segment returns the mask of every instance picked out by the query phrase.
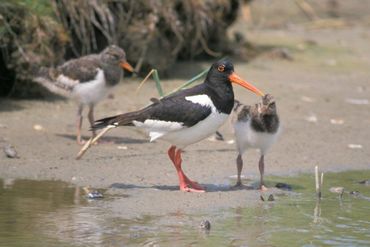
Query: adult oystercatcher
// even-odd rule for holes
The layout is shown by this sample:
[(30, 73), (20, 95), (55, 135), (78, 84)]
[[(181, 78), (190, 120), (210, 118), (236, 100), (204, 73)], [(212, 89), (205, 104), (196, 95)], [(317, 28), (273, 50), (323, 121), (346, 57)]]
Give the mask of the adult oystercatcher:
[(261, 91), (235, 74), (233, 64), (227, 60), (222, 60), (213, 64), (208, 73), (204, 83), (178, 92), (155, 101), (150, 105), (140, 110), (98, 120), (91, 128), (96, 129), (107, 127), (130, 126), (135, 126), (147, 130), (150, 136), (150, 142), (160, 138), (169, 142), (173, 145), (168, 149), (168, 155), (175, 167), (178, 175), (180, 190), (190, 192), (205, 192), (204, 188), (199, 184), (189, 179), (184, 173), (181, 167), (182, 160), (181, 157), (182, 150), (187, 146), (197, 142), (213, 134), (227, 119), (232, 110), (234, 103), (234, 95), (231, 83), (236, 83), (259, 95), (264, 95)]
[[(127, 62), (124, 50), (117, 46), (111, 45), (98, 54), (92, 54), (68, 61), (57, 68), (40, 68), (36, 73), (34, 80), (52, 92), (67, 97), (71, 97), (77, 100), (78, 104), (77, 119), (77, 143), (84, 144), (81, 137), (82, 115), (83, 108), (86, 104), (89, 108), (88, 117), (91, 126), (94, 122), (94, 106), (107, 95), (109, 89), (120, 81), (123, 75), (123, 68), (131, 72), (135, 72), (132, 66)], [(92, 135), (96, 135), (95, 130)]]
[(261, 154), (259, 162), (260, 180), (260, 190), (266, 190), (263, 179), (264, 173), (264, 157), (267, 151), (276, 140), (280, 130), (280, 123), (275, 101), (271, 94), (267, 94), (262, 97), (262, 102), (251, 106), (241, 104), (241, 103), (235, 100), (234, 114), (232, 120), (234, 128), (236, 142), (238, 151), (238, 155), (236, 160), (237, 166), (237, 182), (235, 186), (238, 187), (242, 186), (241, 177), (241, 173), (243, 166), (242, 154), (249, 148), (254, 148), (259, 149)]

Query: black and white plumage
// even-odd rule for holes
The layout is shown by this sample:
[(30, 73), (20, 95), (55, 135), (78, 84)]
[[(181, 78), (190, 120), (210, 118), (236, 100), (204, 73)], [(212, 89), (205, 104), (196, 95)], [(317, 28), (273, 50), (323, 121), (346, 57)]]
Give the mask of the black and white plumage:
[(117, 46), (111, 45), (98, 54), (93, 54), (70, 60), (56, 68), (41, 68), (37, 70), (33, 80), (46, 88), (52, 92), (67, 97), (74, 98), (79, 104), (78, 110), (77, 129), (77, 142), (82, 143), (80, 131), (82, 123), (82, 111), (85, 104), (89, 107), (88, 117), (91, 125), (94, 121), (93, 110), (95, 105), (105, 97), (111, 87), (119, 83), (123, 75), (123, 68), (133, 73), (131, 65), (127, 62), (124, 50)]
[(135, 126), (144, 129), (148, 131), (152, 141), (160, 138), (171, 143), (172, 145), (168, 152), (170, 158), (175, 166), (179, 176), (181, 190), (203, 192), (204, 190), (200, 185), (192, 181), (186, 177), (181, 168), (181, 153), (182, 149), (189, 145), (197, 142), (213, 134), (220, 126), (224, 124), (232, 110), (234, 103), (234, 95), (231, 83), (237, 83), (259, 95), (263, 95), (263, 93), (253, 86), (240, 78), (234, 72), (234, 68), (231, 62), (225, 60), (214, 63), (210, 69), (204, 82), (192, 88), (186, 89), (173, 94), (158, 100), (154, 100), (152, 104), (140, 110), (98, 120), (92, 129), (102, 128), (108, 126)]
[(248, 149), (252, 148), (259, 149), (261, 154), (259, 162), (260, 178), (260, 183), (261, 189), (265, 189), (263, 180), (264, 170), (264, 157), (266, 153), (276, 140), (280, 131), (280, 121), (277, 112), (275, 100), (271, 94), (267, 94), (262, 97), (262, 102), (251, 106), (244, 105), (235, 100), (234, 113), (232, 121), (234, 129), (235, 136), (238, 154), (236, 162), (237, 164), (237, 182), (236, 186), (242, 186), (241, 177), (241, 173), (243, 166), (242, 154)]

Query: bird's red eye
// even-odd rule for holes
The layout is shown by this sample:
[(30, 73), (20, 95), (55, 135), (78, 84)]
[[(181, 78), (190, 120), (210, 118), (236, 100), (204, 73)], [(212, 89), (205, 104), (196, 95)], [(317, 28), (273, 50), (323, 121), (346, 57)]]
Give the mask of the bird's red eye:
[(219, 65), (218, 67), (218, 71), (223, 72), (224, 72), (225, 68), (225, 65)]

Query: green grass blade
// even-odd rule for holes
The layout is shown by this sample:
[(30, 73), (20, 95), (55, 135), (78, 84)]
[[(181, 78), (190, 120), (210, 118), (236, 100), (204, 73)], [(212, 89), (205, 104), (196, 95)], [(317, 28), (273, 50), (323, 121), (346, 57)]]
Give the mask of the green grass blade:
[(186, 82), (166, 95), (166, 96), (176, 92), (186, 87), (187, 87), (196, 81), (200, 79), (206, 75), (208, 73), (209, 69), (208, 67), (207, 69), (206, 69)]
[(153, 79), (155, 80), (157, 89), (160, 96), (161, 97), (165, 96), (164, 95), (163, 89), (159, 78), (158, 72), (159, 71), (155, 70), (153, 72)]

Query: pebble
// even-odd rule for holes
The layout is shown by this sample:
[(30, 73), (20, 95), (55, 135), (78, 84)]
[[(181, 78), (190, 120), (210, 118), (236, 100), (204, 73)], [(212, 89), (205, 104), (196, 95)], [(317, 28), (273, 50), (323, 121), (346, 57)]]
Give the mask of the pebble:
[(344, 120), (342, 119), (330, 119), (330, 123), (336, 125), (342, 125), (344, 122)]
[(362, 149), (362, 145), (360, 144), (348, 144), (348, 148), (353, 149)]
[(9, 144), (6, 144), (3, 149), (4, 151), (4, 152), (8, 158), (19, 158), (19, 157), (15, 148), (15, 147)]
[(276, 184), (275, 187), (281, 189), (281, 190), (292, 191), (292, 186), (288, 184), (284, 183), (280, 183), (280, 182)]
[(44, 128), (42, 125), (36, 124), (34, 126), (33, 124), (33, 129), (37, 131), (41, 131), (45, 129)]
[(235, 142), (236, 141), (232, 139), (225, 142), (228, 144), (234, 144)]
[(344, 187), (331, 187), (329, 190), (330, 192), (339, 194), (343, 194), (344, 190)]
[(89, 192), (87, 195), (88, 199), (100, 199), (104, 198), (103, 194), (97, 191), (91, 191), (93, 192)]
[(356, 105), (367, 105), (369, 104), (369, 100), (365, 99), (359, 99), (347, 98), (346, 101), (348, 103)]
[(318, 122), (318, 119), (316, 115), (312, 114), (308, 115), (310, 116), (305, 117), (305, 120), (309, 122), (316, 123)]
[(360, 194), (360, 192), (358, 191), (350, 191), (349, 193), (350, 195), (359, 196)]
[(206, 230), (210, 230), (211, 228), (211, 224), (209, 220), (202, 220), (200, 223), (200, 228)]
[(359, 184), (370, 185), (370, 179), (366, 179), (366, 180), (359, 181)]
[(307, 96), (301, 96), (301, 100), (305, 102), (311, 102), (309, 103), (315, 102), (315, 99), (312, 98)]

